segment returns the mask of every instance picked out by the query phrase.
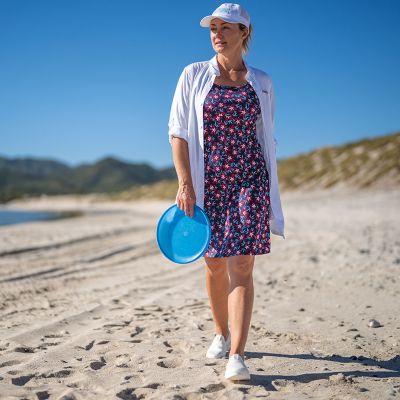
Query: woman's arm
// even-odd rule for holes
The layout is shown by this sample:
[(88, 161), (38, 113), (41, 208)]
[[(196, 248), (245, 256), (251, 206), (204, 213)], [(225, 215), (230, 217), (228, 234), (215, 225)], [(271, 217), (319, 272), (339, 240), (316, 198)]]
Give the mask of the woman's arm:
[(172, 147), (172, 152), (173, 160), (178, 178), (179, 187), (176, 199), (177, 206), (187, 214), (192, 217), (194, 214), (194, 205), (196, 201), (191, 174), (189, 152), (188, 141), (189, 143), (188, 120), (189, 116), (190, 98), (192, 79), (191, 74), (186, 66), (179, 77), (172, 102), (169, 121), (169, 141)]
[(171, 139), (173, 161), (177, 173), (179, 186), (176, 198), (177, 206), (184, 211), (186, 215), (193, 217), (194, 213), (194, 205), (196, 202), (196, 198), (191, 175), (188, 142), (183, 138), (172, 136)]

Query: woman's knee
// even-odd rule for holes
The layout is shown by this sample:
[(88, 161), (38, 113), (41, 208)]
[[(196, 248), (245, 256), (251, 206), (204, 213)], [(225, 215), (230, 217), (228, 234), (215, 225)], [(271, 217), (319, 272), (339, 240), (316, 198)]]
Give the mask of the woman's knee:
[(229, 273), (231, 277), (238, 278), (247, 279), (252, 277), (253, 268), (254, 264), (254, 260), (255, 256), (251, 255), (246, 255), (242, 256), (236, 256), (232, 257), (229, 261)]
[(226, 256), (222, 258), (204, 257), (205, 259), (207, 272), (214, 276), (227, 274), (228, 270), (228, 264)]

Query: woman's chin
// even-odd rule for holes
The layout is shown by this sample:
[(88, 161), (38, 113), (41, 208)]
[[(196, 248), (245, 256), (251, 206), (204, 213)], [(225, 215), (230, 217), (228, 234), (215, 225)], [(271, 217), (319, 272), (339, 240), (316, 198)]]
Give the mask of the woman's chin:
[(218, 47), (218, 45), (215, 49), (215, 50), (217, 53), (221, 53), (222, 54), (226, 52), (226, 49), (221, 47)]

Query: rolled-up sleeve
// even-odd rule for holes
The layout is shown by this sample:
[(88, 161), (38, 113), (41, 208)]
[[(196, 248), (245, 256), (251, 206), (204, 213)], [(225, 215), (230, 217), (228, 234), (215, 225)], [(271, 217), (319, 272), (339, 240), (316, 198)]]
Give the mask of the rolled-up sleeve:
[(191, 77), (186, 66), (182, 72), (179, 78), (175, 91), (172, 102), (168, 126), (169, 128), (168, 132), (169, 142), (172, 146), (172, 136), (183, 138), (188, 142), (188, 124), (190, 93), (190, 81)]

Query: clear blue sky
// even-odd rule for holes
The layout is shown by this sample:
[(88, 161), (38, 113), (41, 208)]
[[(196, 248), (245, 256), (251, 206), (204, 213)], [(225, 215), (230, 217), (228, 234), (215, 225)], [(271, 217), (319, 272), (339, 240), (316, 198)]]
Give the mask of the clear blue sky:
[[(156, 167), (172, 166), (171, 148), (168, 139), (168, 120), (171, 101), (179, 75), (185, 65), (195, 61), (208, 60), (215, 54), (211, 45), (208, 29), (200, 27), (199, 20), (210, 13), (223, 1), (202, 1), (52, 0), (0, 0), (0, 155), (9, 157), (26, 156), (57, 159), (72, 165), (85, 162), (90, 163), (109, 155), (131, 162), (147, 162)], [(275, 134), (278, 141), (277, 156), (283, 158), (316, 148), (389, 133), (400, 129), (400, 0), (341, 0), (329, 1), (305, 0), (255, 1), (241, 1), (251, 16), (254, 29), (250, 52), (245, 56), (248, 63), (269, 73), (274, 83), (276, 98), (276, 119)]]

